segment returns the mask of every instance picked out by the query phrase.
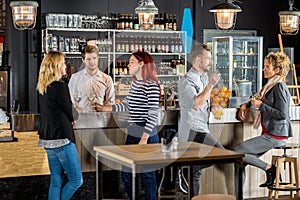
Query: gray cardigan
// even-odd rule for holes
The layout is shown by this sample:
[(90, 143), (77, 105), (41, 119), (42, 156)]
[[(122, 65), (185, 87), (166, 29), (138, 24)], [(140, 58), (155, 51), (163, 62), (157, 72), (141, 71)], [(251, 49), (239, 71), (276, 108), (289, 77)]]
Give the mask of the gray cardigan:
[[(264, 125), (268, 132), (274, 135), (279, 136), (286, 136), (291, 137), (293, 136), (292, 131), (290, 120), (290, 115), (289, 111), (290, 105), (290, 100), (291, 100), (289, 91), (285, 83), (281, 82), (276, 85), (269, 91), (266, 94), (264, 99), (262, 99), (263, 103), (260, 105), (259, 110), (262, 112), (263, 116), (263, 121)], [(248, 108), (252, 105), (250, 101), (246, 104)]]

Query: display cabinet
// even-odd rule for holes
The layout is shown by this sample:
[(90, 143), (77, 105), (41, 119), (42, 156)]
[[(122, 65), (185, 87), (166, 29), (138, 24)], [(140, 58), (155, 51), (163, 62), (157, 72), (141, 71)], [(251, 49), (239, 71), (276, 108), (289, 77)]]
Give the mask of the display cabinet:
[(127, 95), (129, 91), (131, 78), (128, 68), (128, 61), (132, 53), (139, 50), (148, 52), (153, 57), (156, 64), (158, 77), (162, 90), (163, 96), (168, 99), (172, 98), (177, 95), (177, 91), (174, 91), (174, 85), (186, 71), (187, 61), (187, 55), (184, 50), (186, 44), (187, 36), (185, 31), (159, 31), (129, 30), (107, 29), (95, 29), (73, 28), (47, 28), (43, 30), (43, 43), (42, 48), (44, 53), (53, 50), (58, 50), (64, 52), (66, 56), (66, 61), (78, 71), (82, 68), (81, 54), (81, 50), (87, 42), (97, 45), (99, 50), (99, 66), (100, 70), (105, 72), (111, 76), (116, 86), (116, 99), (121, 99)]
[(237, 37), (229, 36), (224, 37), (212, 37), (213, 47), (212, 46), (213, 54), (213, 70), (218, 71), (221, 75), (221, 80), (219, 84), (225, 85), (228, 88), (232, 90), (232, 96), (241, 97), (248, 97), (258, 92), (262, 85), (263, 51), (262, 53), (263, 41), (263, 37), (258, 37), (254, 36), (250, 37), (242, 36)]

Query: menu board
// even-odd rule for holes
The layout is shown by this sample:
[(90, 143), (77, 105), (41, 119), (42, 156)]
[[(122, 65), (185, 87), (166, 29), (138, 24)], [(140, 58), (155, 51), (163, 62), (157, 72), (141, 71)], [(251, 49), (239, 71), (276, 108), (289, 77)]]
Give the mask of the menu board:
[(0, 0), (0, 29), (6, 29), (7, 19), (6, 20), (7, 14), (7, 0)]

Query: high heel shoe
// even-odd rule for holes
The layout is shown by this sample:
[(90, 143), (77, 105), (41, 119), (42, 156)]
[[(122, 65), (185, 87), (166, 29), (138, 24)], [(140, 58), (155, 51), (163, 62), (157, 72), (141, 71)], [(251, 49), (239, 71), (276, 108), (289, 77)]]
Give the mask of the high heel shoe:
[(272, 166), (270, 169), (266, 170), (265, 169), (267, 179), (265, 183), (262, 184), (258, 187), (265, 187), (272, 186), (274, 183), (274, 181), (276, 177), (276, 167), (277, 166), (273, 165)]

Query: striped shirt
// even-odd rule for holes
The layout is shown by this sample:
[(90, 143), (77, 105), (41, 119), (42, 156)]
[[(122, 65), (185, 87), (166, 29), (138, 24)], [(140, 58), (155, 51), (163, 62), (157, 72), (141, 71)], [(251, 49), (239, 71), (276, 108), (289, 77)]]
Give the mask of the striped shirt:
[(131, 87), (128, 95), (122, 103), (111, 106), (115, 112), (120, 112), (129, 111), (130, 115), (128, 121), (129, 123), (134, 122), (134, 123), (139, 122), (144, 122), (146, 123), (144, 132), (151, 134), (153, 130), (157, 123), (159, 109), (159, 105), (160, 89), (157, 83), (153, 81), (149, 80), (145, 82), (141, 80), (134, 80)]

